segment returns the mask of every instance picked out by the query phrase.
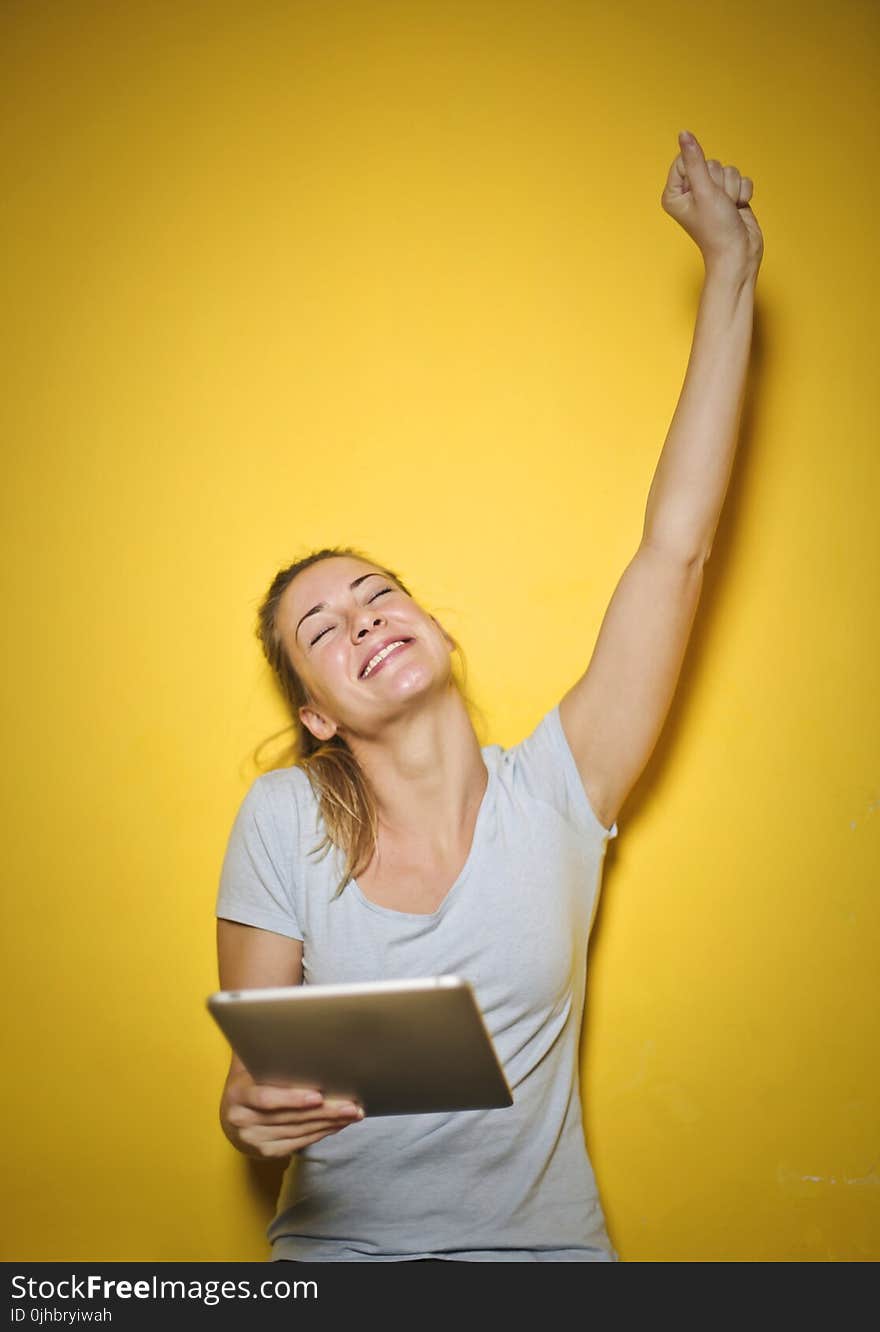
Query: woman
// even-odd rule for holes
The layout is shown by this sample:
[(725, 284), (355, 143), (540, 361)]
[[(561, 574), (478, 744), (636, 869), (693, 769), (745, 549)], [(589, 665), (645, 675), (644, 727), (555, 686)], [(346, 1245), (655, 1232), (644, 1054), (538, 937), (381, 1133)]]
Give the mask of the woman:
[[(754, 290), (764, 242), (749, 206), (752, 181), (704, 156), (698, 143), (680, 135), (681, 152), (671, 166), (661, 204), (697, 242), (705, 263), (705, 280), (685, 385), (649, 494), (642, 543), (614, 591), (587, 671), (520, 744), (480, 746), (452, 668), (453, 639), (392, 572), (351, 548), (321, 549), (277, 574), (260, 610), (260, 638), (299, 726), (299, 762), (257, 778), (242, 803), (227, 847), (216, 908), (222, 989), (459, 974), (471, 981), (515, 1099), (509, 1109), (364, 1118), (359, 1108), (291, 1089), (256, 1085), (234, 1056), (220, 1106), (222, 1128), (239, 1151), (261, 1159), (290, 1157), (276, 1215), (268, 1229), (273, 1261), (615, 1261), (584, 1140), (577, 1062), (585, 984), (586, 950), (608, 841), (617, 834), (616, 815), (652, 752), (674, 694), (733, 460), (751, 335)], [(529, 628), (527, 613), (510, 631), (511, 652)]]

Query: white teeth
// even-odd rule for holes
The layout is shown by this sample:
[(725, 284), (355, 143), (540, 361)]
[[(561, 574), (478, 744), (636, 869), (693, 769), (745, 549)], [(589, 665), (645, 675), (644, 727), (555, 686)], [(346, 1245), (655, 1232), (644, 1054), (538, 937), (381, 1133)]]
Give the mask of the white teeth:
[(399, 640), (390, 644), (378, 652), (370, 661), (364, 671), (361, 678), (366, 678), (375, 666), (396, 648), (404, 644), (404, 640)]

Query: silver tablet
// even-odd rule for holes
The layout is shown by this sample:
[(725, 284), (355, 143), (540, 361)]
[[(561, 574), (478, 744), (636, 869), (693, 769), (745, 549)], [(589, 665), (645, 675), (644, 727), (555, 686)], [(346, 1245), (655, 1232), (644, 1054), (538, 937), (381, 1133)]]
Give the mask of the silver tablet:
[(470, 983), (454, 975), (426, 979), (221, 991), (207, 997), (207, 1008), (256, 1082), (318, 1088), (328, 1096), (357, 1099), (369, 1116), (507, 1107), (514, 1101)]

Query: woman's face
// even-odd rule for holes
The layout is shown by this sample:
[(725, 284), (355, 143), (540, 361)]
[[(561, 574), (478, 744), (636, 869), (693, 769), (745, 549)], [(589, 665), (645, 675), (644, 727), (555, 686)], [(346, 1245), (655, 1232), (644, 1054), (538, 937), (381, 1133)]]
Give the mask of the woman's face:
[[(301, 719), (318, 740), (327, 740), (337, 731), (374, 736), (414, 698), (447, 685), (451, 676), (450, 653), (455, 645), (438, 623), (377, 566), (355, 557), (341, 556), (319, 560), (296, 575), (281, 597), (277, 617), (278, 631), (292, 663), (310, 696), (311, 705), (300, 709)], [(384, 646), (407, 640), (377, 662), (372, 660)]]

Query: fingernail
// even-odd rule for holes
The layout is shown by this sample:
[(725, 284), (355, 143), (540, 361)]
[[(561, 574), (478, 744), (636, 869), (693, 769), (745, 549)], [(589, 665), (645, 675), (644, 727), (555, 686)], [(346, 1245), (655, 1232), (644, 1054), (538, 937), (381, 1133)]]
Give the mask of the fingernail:
[(323, 1097), (321, 1093), (316, 1091), (312, 1091), (307, 1093), (304, 1099), (306, 1105), (318, 1105), (323, 1101)]
[(694, 136), (687, 131), (681, 131), (679, 134), (679, 140), (684, 144), (693, 145), (695, 141)]

